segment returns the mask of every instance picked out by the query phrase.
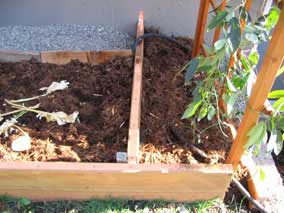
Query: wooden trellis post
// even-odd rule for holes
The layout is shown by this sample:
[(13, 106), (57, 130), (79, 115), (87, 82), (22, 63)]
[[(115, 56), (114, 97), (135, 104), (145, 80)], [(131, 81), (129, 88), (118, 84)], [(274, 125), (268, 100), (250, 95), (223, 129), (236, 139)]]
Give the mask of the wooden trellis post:
[(278, 22), (272, 36), (272, 38), (265, 56), (254, 86), (245, 111), (242, 121), (238, 130), (237, 135), (231, 149), (226, 163), (232, 164), (235, 170), (240, 161), (242, 155), (244, 151), (244, 147), (247, 141), (247, 135), (249, 131), (257, 122), (259, 118), (259, 114), (263, 109), (266, 98), (271, 89), (277, 73), (277, 71), (280, 67), (283, 61), (284, 53), (284, 47), (283, 49), (284, 41), (284, 9), (282, 9)]
[(201, 50), (204, 38), (204, 33), (206, 26), (206, 24), (208, 13), (209, 8), (210, 0), (200, 0), (200, 4), (199, 8), (198, 19), (197, 21), (195, 35), (193, 48), (192, 53), (192, 58), (197, 57), (195, 56), (199, 55), (200, 51)]

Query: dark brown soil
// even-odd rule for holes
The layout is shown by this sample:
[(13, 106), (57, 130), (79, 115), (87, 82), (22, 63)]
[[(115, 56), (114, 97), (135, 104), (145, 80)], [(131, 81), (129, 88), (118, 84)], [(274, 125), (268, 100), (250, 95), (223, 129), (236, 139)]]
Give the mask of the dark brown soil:
[[(48, 112), (61, 111), (69, 113), (79, 110), (80, 122), (59, 126), (55, 122), (48, 123), (35, 117), (35, 114), (29, 113), (23, 116), (20, 121), (24, 129), (33, 139), (30, 151), (18, 153), (11, 151), (11, 138), (0, 138), (0, 160), (55, 161), (114, 162), (116, 151), (126, 151), (127, 147), (128, 125), (133, 70), (132, 63), (132, 58), (116, 58), (108, 63), (99, 65), (84, 64), (77, 61), (62, 66), (32, 62), (26, 62), (10, 64), (0, 64), (0, 103), (4, 103), (4, 99), (21, 99), (41, 94), (39, 88), (48, 86), (54, 81), (66, 80), (70, 83), (69, 88), (63, 91), (58, 91), (49, 96), (40, 98), (40, 109)], [(198, 130), (203, 130), (212, 125), (216, 126), (202, 133), (199, 144), (192, 133), (192, 123), (187, 120), (181, 120), (181, 116), (192, 99), (191, 92), (194, 86), (184, 86), (184, 74), (176, 76), (178, 72), (190, 59), (190, 52), (186, 53), (175, 44), (157, 38), (146, 40), (143, 74), (142, 124), (141, 129), (141, 163), (188, 163), (192, 164), (200, 162), (209, 163), (223, 163), (232, 142), (222, 135), (215, 121), (209, 122), (204, 120), (198, 124)], [(192, 149), (191, 144), (202, 150), (209, 156), (209, 160), (201, 158)], [(192, 48), (192, 40), (180, 38), (179, 42), (188, 47)], [(1, 104), (0, 112), (7, 112), (12, 109)]]
[[(32, 62), (10, 63), (0, 64), (0, 109), (1, 113), (11, 111), (11, 109), (3, 104), (5, 99), (19, 99), (31, 97), (42, 94), (38, 89), (48, 86), (54, 81), (67, 80), (70, 84), (68, 89), (55, 92), (48, 96), (40, 98), (40, 109), (48, 112), (63, 111), (68, 114), (78, 110), (80, 122), (59, 126), (54, 122), (47, 123), (45, 119), (39, 120), (33, 113), (29, 113), (23, 116), (19, 121), (24, 126), (23, 129), (33, 138), (32, 143), (32, 148), (25, 152), (18, 153), (10, 151), (11, 138), (0, 138), (0, 161), (14, 160), (37, 161), (56, 161), (111, 162), (115, 161), (116, 152), (127, 150), (128, 123), (129, 117), (132, 80), (132, 58), (116, 58), (108, 63), (99, 65), (86, 64), (75, 61), (62, 66)], [(35, 103), (26, 103), (31, 105), (36, 104)]]
[[(190, 53), (186, 53), (174, 44), (157, 38), (145, 41), (145, 51), (143, 73), (143, 92), (141, 136), (142, 134), (141, 155), (141, 163), (190, 163), (192, 164), (200, 162), (213, 163), (223, 163), (231, 145), (230, 139), (223, 136), (218, 126), (213, 127), (206, 131), (201, 136), (201, 142), (197, 143), (192, 134), (192, 124), (187, 120), (181, 120), (181, 117), (187, 106), (192, 100), (191, 92), (194, 86), (184, 86), (184, 73), (175, 78), (180, 69), (190, 60)], [(202, 150), (204, 150), (210, 159), (209, 162), (201, 159), (193, 153), (190, 144), (194, 145)], [(197, 125), (200, 131), (212, 125), (216, 124), (216, 121), (208, 122), (205, 119)], [(190, 48), (192, 47), (192, 41), (187, 39), (180, 38), (179, 42)], [(174, 127), (185, 140), (180, 141), (172, 131)]]

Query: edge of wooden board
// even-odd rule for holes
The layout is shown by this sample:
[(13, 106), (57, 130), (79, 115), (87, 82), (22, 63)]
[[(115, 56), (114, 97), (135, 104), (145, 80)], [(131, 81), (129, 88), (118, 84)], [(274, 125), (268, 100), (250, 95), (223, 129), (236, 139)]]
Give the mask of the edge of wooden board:
[(40, 53), (41, 57), (41, 62), (45, 63), (64, 64), (68, 63), (72, 60), (78, 60), (82, 62), (89, 63), (99, 64), (108, 61), (112, 58), (118, 56), (132, 56), (132, 51), (130, 50), (104, 50), (102, 51), (43, 51)]
[(69, 63), (72, 60), (78, 60), (82, 62), (98, 64), (103, 63), (107, 61), (116, 56), (132, 56), (133, 54), (130, 49), (125, 49), (123, 50), (113, 50), (91, 51), (65, 51), (61, 50), (55, 51), (28, 52), (3, 50), (0, 50), (0, 62), (17, 62), (33, 60), (44, 63), (63, 64)]
[(0, 194), (16, 197), (25, 197), (35, 201), (52, 200), (69, 200), (104, 199), (113, 198), (138, 200), (145, 199), (149, 200), (156, 199), (183, 201), (190, 201), (207, 200), (217, 198), (223, 198), (229, 184), (233, 171), (231, 165), (191, 165), (175, 164), (169, 165), (163, 164), (152, 164), (154, 165), (140, 164), (106, 163), (80, 163), (58, 162), (0, 162)]
[[(137, 45), (135, 54), (134, 65), (134, 69), (133, 80), (131, 100), (131, 108), (129, 125), (128, 144), (127, 152), (128, 158), (128, 163), (139, 163), (139, 157), (140, 135), (140, 125), (141, 113), (142, 91), (142, 79), (143, 63), (144, 41), (140, 41), (142, 42)], [(137, 29), (137, 38), (144, 34), (144, 12), (140, 11), (138, 20)]]
[(17, 62), (31, 60), (33, 59), (37, 61), (40, 61), (40, 53), (38, 52), (31, 52), (21, 51), (5, 50), (1, 50), (0, 48), (0, 62)]

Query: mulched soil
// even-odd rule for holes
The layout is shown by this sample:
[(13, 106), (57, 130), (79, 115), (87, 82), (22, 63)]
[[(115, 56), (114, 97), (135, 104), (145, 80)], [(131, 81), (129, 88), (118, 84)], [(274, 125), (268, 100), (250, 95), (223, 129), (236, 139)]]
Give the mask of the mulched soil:
[[(96, 65), (86, 64), (74, 61), (66, 65), (41, 64), (36, 62), (4, 63), (0, 64), (0, 103), (5, 103), (3, 99), (21, 99), (41, 94), (39, 88), (48, 86), (54, 81), (66, 80), (70, 83), (69, 88), (63, 91), (58, 91), (49, 96), (40, 98), (40, 109), (48, 112), (61, 111), (69, 113), (79, 110), (80, 122), (59, 126), (55, 122), (47, 123), (44, 119), (40, 120), (31, 113), (26, 114), (19, 120), (25, 131), (29, 133), (32, 138), (32, 148), (28, 151), (19, 153), (11, 151), (11, 140), (14, 136), (7, 138), (0, 138), (0, 161), (16, 160), (33, 161), (67, 161), (100, 162), (115, 162), (115, 152), (127, 150), (128, 125), (133, 69), (132, 58), (116, 58), (106, 64)], [(200, 132), (210, 126), (216, 125), (200, 135), (200, 143), (192, 133), (192, 125), (190, 121), (180, 119), (187, 106), (192, 100), (191, 92), (195, 85), (185, 86), (183, 74), (176, 76), (177, 72), (190, 60), (191, 50), (187, 53), (175, 44), (158, 38), (145, 40), (145, 51), (143, 73), (143, 85), (140, 159), (142, 163), (184, 163), (195, 164), (199, 162), (206, 163), (223, 163), (230, 148), (232, 142), (219, 131), (216, 120), (209, 122), (204, 119), (197, 126)], [(179, 42), (190, 49), (192, 48), (192, 39), (178, 38)], [(205, 159), (192, 150), (192, 145), (204, 151), (210, 157)], [(12, 109), (1, 104), (0, 109), (1, 113), (10, 111)], [(36, 103), (31, 101), (31, 105)]]
[[(196, 85), (184, 86), (184, 73), (178, 76), (176, 76), (179, 71), (190, 59), (191, 51), (187, 53), (175, 44), (158, 38), (145, 41), (145, 49), (143, 73), (143, 98), (142, 103), (141, 146), (140, 150), (141, 154), (140, 158), (142, 163), (187, 163), (194, 164), (199, 162), (214, 163), (223, 163), (230, 148), (231, 144), (230, 139), (222, 135), (216, 121), (209, 122), (205, 119), (200, 122), (197, 127), (201, 131), (212, 125), (214, 126), (200, 135), (200, 142), (198, 143), (192, 132), (192, 125), (190, 121), (180, 119), (187, 106), (192, 100), (191, 92)], [(210, 159), (203, 159), (193, 151), (190, 144), (204, 151), (208, 155)], [(178, 41), (185, 46), (191, 49), (192, 45), (192, 40), (179, 37)]]
[[(74, 61), (66, 65), (60, 65), (46, 64), (34, 62), (6, 63), (0, 64), (0, 113), (11, 111), (11, 108), (3, 104), (5, 99), (19, 99), (31, 97), (42, 94), (38, 89), (48, 86), (54, 81), (66, 80), (70, 83), (69, 88), (62, 91), (57, 91), (46, 97), (39, 98), (40, 109), (48, 112), (63, 111), (68, 114), (78, 110), (80, 122), (59, 126), (54, 122), (47, 123), (45, 119), (39, 120), (32, 112), (25, 115), (19, 120), (22, 125), (24, 130), (32, 137), (32, 146), (30, 150), (19, 153), (11, 151), (11, 139), (14, 135), (8, 138), (0, 137), (0, 161), (16, 160), (33, 161), (71, 161), (94, 162), (116, 162), (116, 152), (127, 150), (128, 123), (130, 111), (130, 104), (132, 81), (132, 58), (116, 58), (108, 63), (97, 65), (86, 64)], [(31, 106), (37, 102), (25, 103)]]

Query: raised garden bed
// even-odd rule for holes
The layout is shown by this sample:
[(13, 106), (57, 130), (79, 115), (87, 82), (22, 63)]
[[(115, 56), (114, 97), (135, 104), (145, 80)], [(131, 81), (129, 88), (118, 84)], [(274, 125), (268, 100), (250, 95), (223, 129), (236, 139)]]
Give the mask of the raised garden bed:
[[(32, 150), (14, 156), (9, 159), (9, 142), (2, 142), (1, 153), (0, 172), (1, 181), (0, 186), (1, 193), (19, 197), (24, 196), (34, 200), (79, 199), (102, 198), (157, 199), (184, 201), (206, 200), (224, 196), (232, 175), (232, 165), (223, 164), (228, 149), (221, 150), (213, 143), (216, 139), (224, 141), (225, 147), (230, 147), (230, 140), (220, 139), (219, 135), (213, 128), (210, 135), (205, 135), (201, 139), (205, 143), (193, 144), (209, 153), (212, 151), (211, 162), (195, 158), (191, 148), (174, 133), (173, 129), (182, 129), (181, 136), (192, 139), (191, 130), (185, 130), (184, 126), (189, 124), (185, 122), (180, 122), (180, 113), (192, 98), (187, 95), (187, 90), (192, 89), (183, 87), (183, 81), (181, 77), (172, 82), (174, 75), (189, 58), (189, 53), (186, 54), (170, 43), (153, 40), (146, 45), (145, 52), (145, 61), (143, 57), (143, 42), (138, 45), (134, 62), (134, 75), (132, 57), (111, 57), (130, 55), (131, 51), (111, 51), (98, 53), (92, 52), (45, 52), (40, 54), (34, 53), (27, 56), (21, 53), (9, 53), (4, 54), (3, 60), (16, 62), (31, 57), (42, 62), (64, 64), (73, 59), (81, 60), (64, 65), (43, 64), (36, 62), (18, 62), (14, 64), (1, 64), (0, 68), (5, 81), (1, 81), (2, 87), (0, 98), (3, 103), (4, 98), (17, 99), (37, 94), (38, 88), (47, 86), (53, 81), (66, 80), (70, 82), (69, 89), (55, 93), (49, 97), (40, 98), (41, 108), (48, 111), (61, 110), (70, 113), (78, 109), (81, 122), (58, 127), (56, 124), (50, 123), (25, 115), (26, 130), (35, 138)], [(115, 153), (128, 150), (128, 163), (115, 163)], [(143, 34), (143, 16), (141, 13), (138, 24), (138, 35)], [(35, 156), (36, 149), (45, 150), (40, 156)], [(141, 133), (141, 159), (138, 154)], [(58, 162), (21, 162), (28, 161), (56, 161)], [(46, 138), (50, 138), (54, 143), (46, 143)], [(154, 153), (144, 147), (154, 147)], [(190, 46), (189, 40), (180, 40), (186, 44)], [(204, 129), (212, 124), (202, 123)], [(144, 60), (143, 82), (142, 78), (142, 65)], [(1, 106), (1, 111), (9, 110), (5, 107)], [(140, 113), (142, 118), (142, 124), (140, 129)], [(57, 161), (81, 161), (81, 162), (61, 162)], [(108, 162), (106, 163), (85, 163), (87, 162)], [(94, 64), (84, 64), (80, 62), (90, 62)], [(133, 78), (132, 95), (131, 94), (131, 85)], [(139, 110), (142, 102), (142, 114)], [(53, 150), (49, 152), (50, 144)], [(157, 157), (155, 149), (158, 154), (162, 157)], [(25, 57), (18, 60), (18, 56)], [(143, 163), (154, 163), (148, 165)], [(132, 100), (130, 105), (130, 96)], [(216, 163), (211, 165), (207, 163)]]

